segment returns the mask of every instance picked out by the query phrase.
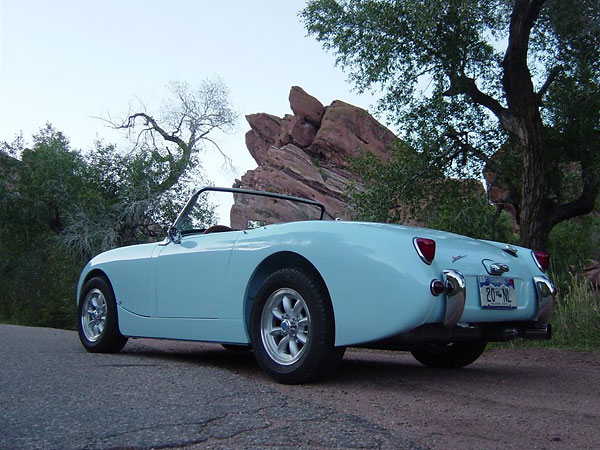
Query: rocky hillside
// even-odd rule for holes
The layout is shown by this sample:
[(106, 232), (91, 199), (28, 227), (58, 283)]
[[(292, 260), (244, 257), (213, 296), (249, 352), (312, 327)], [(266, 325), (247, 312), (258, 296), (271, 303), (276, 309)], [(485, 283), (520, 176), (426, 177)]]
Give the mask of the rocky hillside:
[[(253, 189), (282, 193), (317, 200), (325, 205), (328, 218), (348, 218), (351, 214), (351, 209), (345, 198), (345, 191), (349, 183), (361, 183), (360, 178), (348, 172), (349, 158), (369, 150), (385, 161), (388, 157), (387, 147), (396, 139), (394, 134), (371, 116), (367, 111), (338, 100), (327, 106), (295, 85), (290, 91), (289, 100), (293, 115), (288, 114), (281, 118), (265, 113), (249, 114), (246, 118), (251, 128), (246, 135), (246, 146), (259, 167), (245, 173), (240, 180), (235, 180), (234, 187)], [(237, 196), (231, 211), (231, 224), (237, 228), (245, 228), (245, 222), (250, 208), (263, 211), (263, 220), (271, 221), (288, 220), (299, 212), (291, 209), (291, 205), (284, 205), (279, 202), (253, 200), (252, 205), (243, 202), (247, 200)]]

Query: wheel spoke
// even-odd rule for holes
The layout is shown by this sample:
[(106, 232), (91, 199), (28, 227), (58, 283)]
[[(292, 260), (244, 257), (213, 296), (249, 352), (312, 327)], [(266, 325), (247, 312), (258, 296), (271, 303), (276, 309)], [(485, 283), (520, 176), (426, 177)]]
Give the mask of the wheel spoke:
[(304, 345), (304, 343), (305, 345), (307, 340), (307, 336), (306, 334), (302, 332), (298, 332), (296, 335), (297, 340)]
[(291, 336), (287, 335), (279, 342), (277, 349), (280, 353), (289, 353), (285, 351), (289, 348), (288, 347), (291, 339)]
[(298, 345), (296, 341), (296, 339), (290, 339), (289, 343), (290, 353), (292, 357), (294, 357), (298, 354), (299, 350)]
[(288, 314), (292, 314), (292, 303), (290, 299), (286, 294), (283, 298), (282, 303), (284, 311)]
[(283, 320), (283, 315), (284, 313), (278, 308), (276, 308), (272, 310), (272, 315), (276, 318), (281, 321)]
[(272, 336), (279, 336), (283, 334), (282, 328), (278, 327), (273, 329), (268, 333)]
[(300, 319), (297, 324), (298, 324), (299, 327), (309, 326), (309, 322), (308, 317), (304, 317)]
[(298, 300), (294, 306), (291, 314), (294, 316), (298, 316), (304, 308), (304, 302), (300, 300)]

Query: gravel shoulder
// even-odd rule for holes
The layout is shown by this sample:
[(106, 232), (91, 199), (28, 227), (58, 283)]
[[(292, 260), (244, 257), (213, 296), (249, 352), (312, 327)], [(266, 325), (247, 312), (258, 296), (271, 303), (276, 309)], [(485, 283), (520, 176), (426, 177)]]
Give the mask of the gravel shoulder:
[(434, 449), (457, 448), (522, 448), (565, 449), (600, 448), (600, 352), (587, 353), (547, 349), (488, 350), (477, 362), (466, 368), (458, 370), (429, 369), (420, 366), (408, 353), (355, 351), (348, 352), (341, 370), (337, 377), (320, 386), (308, 387), (279, 386), (278, 390), (290, 395), (299, 395), (341, 412), (349, 412), (364, 417), (386, 429), (393, 429), (408, 438)]
[(283, 386), (269, 380), (258, 368), (251, 353), (229, 352), (214, 344), (139, 339), (131, 340), (119, 355), (87, 354), (79, 343), (75, 332), (0, 324), (0, 448), (293, 448), (476, 448), (600, 448), (600, 352), (587, 353), (544, 349), (493, 350), (486, 352), (476, 363), (462, 370), (424, 369), (408, 353), (349, 349), (337, 374), (330, 380), (303, 386)]

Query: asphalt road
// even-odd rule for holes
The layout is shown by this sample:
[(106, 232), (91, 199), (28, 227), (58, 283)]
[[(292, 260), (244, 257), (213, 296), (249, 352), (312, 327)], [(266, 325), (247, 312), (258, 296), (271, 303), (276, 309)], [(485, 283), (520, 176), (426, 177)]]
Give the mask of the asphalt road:
[(0, 449), (27, 448), (362, 448), (600, 448), (600, 354), (548, 350), (490, 351), (469, 368), (453, 371), (422, 368), (407, 353), (348, 351), (336, 378), (307, 386), (282, 386), (264, 377), (249, 353), (228, 352), (217, 345), (173, 341), (131, 340), (119, 355), (89, 354), (83, 350), (74, 331), (0, 325)]

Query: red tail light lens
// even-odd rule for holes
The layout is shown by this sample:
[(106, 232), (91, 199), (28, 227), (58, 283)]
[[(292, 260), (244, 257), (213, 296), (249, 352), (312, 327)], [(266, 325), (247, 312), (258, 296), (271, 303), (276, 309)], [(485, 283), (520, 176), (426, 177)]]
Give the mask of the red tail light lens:
[(533, 251), (532, 254), (534, 260), (536, 264), (541, 271), (545, 273), (548, 269), (550, 264), (550, 257), (547, 253), (539, 251)]
[(415, 237), (413, 240), (413, 244), (420, 258), (427, 264), (431, 264), (435, 257), (436, 245), (435, 241), (431, 239)]

